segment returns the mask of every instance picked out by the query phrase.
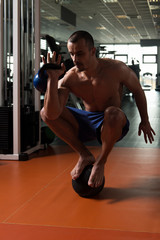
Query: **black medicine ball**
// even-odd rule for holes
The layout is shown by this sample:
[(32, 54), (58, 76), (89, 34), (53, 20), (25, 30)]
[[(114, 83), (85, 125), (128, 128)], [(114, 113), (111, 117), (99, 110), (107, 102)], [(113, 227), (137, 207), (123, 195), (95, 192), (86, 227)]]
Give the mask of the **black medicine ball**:
[(72, 178), (72, 186), (76, 193), (80, 195), (79, 196), (86, 198), (90, 198), (96, 195), (103, 189), (105, 181), (105, 177), (103, 178), (103, 182), (100, 186), (95, 188), (88, 186), (88, 184), (89, 176), (90, 176), (93, 165), (87, 165), (89, 166), (85, 167), (78, 179), (74, 180)]

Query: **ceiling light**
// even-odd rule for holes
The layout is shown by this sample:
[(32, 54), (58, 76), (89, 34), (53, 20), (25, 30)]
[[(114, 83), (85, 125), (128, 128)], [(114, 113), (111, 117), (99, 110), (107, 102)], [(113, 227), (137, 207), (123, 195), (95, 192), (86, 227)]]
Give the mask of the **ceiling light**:
[(127, 14), (128, 18), (133, 19), (141, 19), (141, 16), (136, 14), (128, 14), (128, 16)]
[(158, 5), (149, 5), (150, 10), (155, 10), (160, 9), (159, 3)]
[(149, 36), (145, 34), (141, 34), (141, 38), (148, 38)]
[(153, 14), (153, 18), (160, 18), (160, 14)]
[(154, 10), (152, 11), (156, 10), (159, 10), (160, 8), (160, 4), (156, 5), (149, 5), (150, 10)]
[(149, 0), (150, 3), (156, 3), (160, 2), (160, 0)]
[(129, 36), (135, 37), (139, 37), (139, 35), (137, 34), (132, 34)]
[(91, 16), (81, 16), (82, 19), (87, 19), (85, 20), (89, 19), (93, 19), (93, 17)]
[(95, 28), (98, 30), (103, 30), (107, 29), (103, 26), (100, 26)]
[(127, 29), (135, 29), (135, 26), (126, 26)]
[(113, 3), (118, 2), (118, 0), (103, 0), (104, 3)]
[(47, 17), (43, 17), (46, 18), (48, 20), (58, 20), (59, 18), (55, 16), (45, 16)]
[(123, 19), (130, 18), (126, 15), (117, 15), (116, 17), (119, 19)]

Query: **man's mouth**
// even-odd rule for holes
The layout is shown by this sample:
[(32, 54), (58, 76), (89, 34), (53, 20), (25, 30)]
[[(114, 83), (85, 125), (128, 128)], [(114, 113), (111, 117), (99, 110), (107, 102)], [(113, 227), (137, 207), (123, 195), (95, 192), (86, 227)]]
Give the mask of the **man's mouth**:
[(77, 68), (81, 68), (82, 66), (83, 65), (79, 63), (75, 63), (75, 65)]

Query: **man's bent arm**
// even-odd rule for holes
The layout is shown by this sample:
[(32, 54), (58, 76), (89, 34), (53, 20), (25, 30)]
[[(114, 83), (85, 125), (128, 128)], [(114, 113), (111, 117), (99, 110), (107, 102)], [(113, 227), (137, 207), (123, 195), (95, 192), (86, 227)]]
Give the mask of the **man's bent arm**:
[(58, 81), (62, 81), (63, 80), (58, 80), (59, 75), (57, 70), (50, 70), (48, 71), (47, 72), (48, 76), (47, 89), (45, 95), (44, 102), (44, 106), (42, 110), (41, 109), (41, 114), (47, 118), (51, 120), (55, 120), (56, 119), (60, 116), (67, 101), (69, 93), (69, 91), (67, 88), (63, 87), (58, 88)]
[(141, 118), (141, 122), (139, 126), (138, 134), (141, 135), (142, 130), (144, 134), (145, 143), (146, 142), (147, 144), (148, 140), (149, 140), (151, 144), (153, 140), (154, 142), (154, 137), (152, 136), (156, 134), (155, 133), (153, 129), (151, 127), (149, 120), (147, 108), (147, 103), (145, 95), (143, 90), (140, 84), (138, 79), (135, 74), (131, 69), (126, 82), (126, 85), (134, 95), (138, 110)]
[(140, 88), (141, 89), (136, 89), (138, 90), (134, 93), (134, 97), (136, 102), (137, 108), (138, 108), (141, 119), (141, 121), (145, 123), (146, 121), (150, 121), (149, 120), (147, 108), (147, 103), (145, 95), (142, 89)]

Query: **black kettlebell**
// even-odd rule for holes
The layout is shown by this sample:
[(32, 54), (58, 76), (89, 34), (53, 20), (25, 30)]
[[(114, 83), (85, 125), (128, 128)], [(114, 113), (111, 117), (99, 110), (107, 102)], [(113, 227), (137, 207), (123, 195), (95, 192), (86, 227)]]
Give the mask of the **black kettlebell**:
[(34, 87), (39, 91), (42, 93), (45, 93), (47, 88), (47, 81), (48, 77), (47, 72), (46, 70), (51, 69), (61, 69), (61, 66), (56, 64), (50, 63), (46, 63), (48, 64), (45, 64), (40, 68), (38, 72), (35, 76), (33, 80)]

